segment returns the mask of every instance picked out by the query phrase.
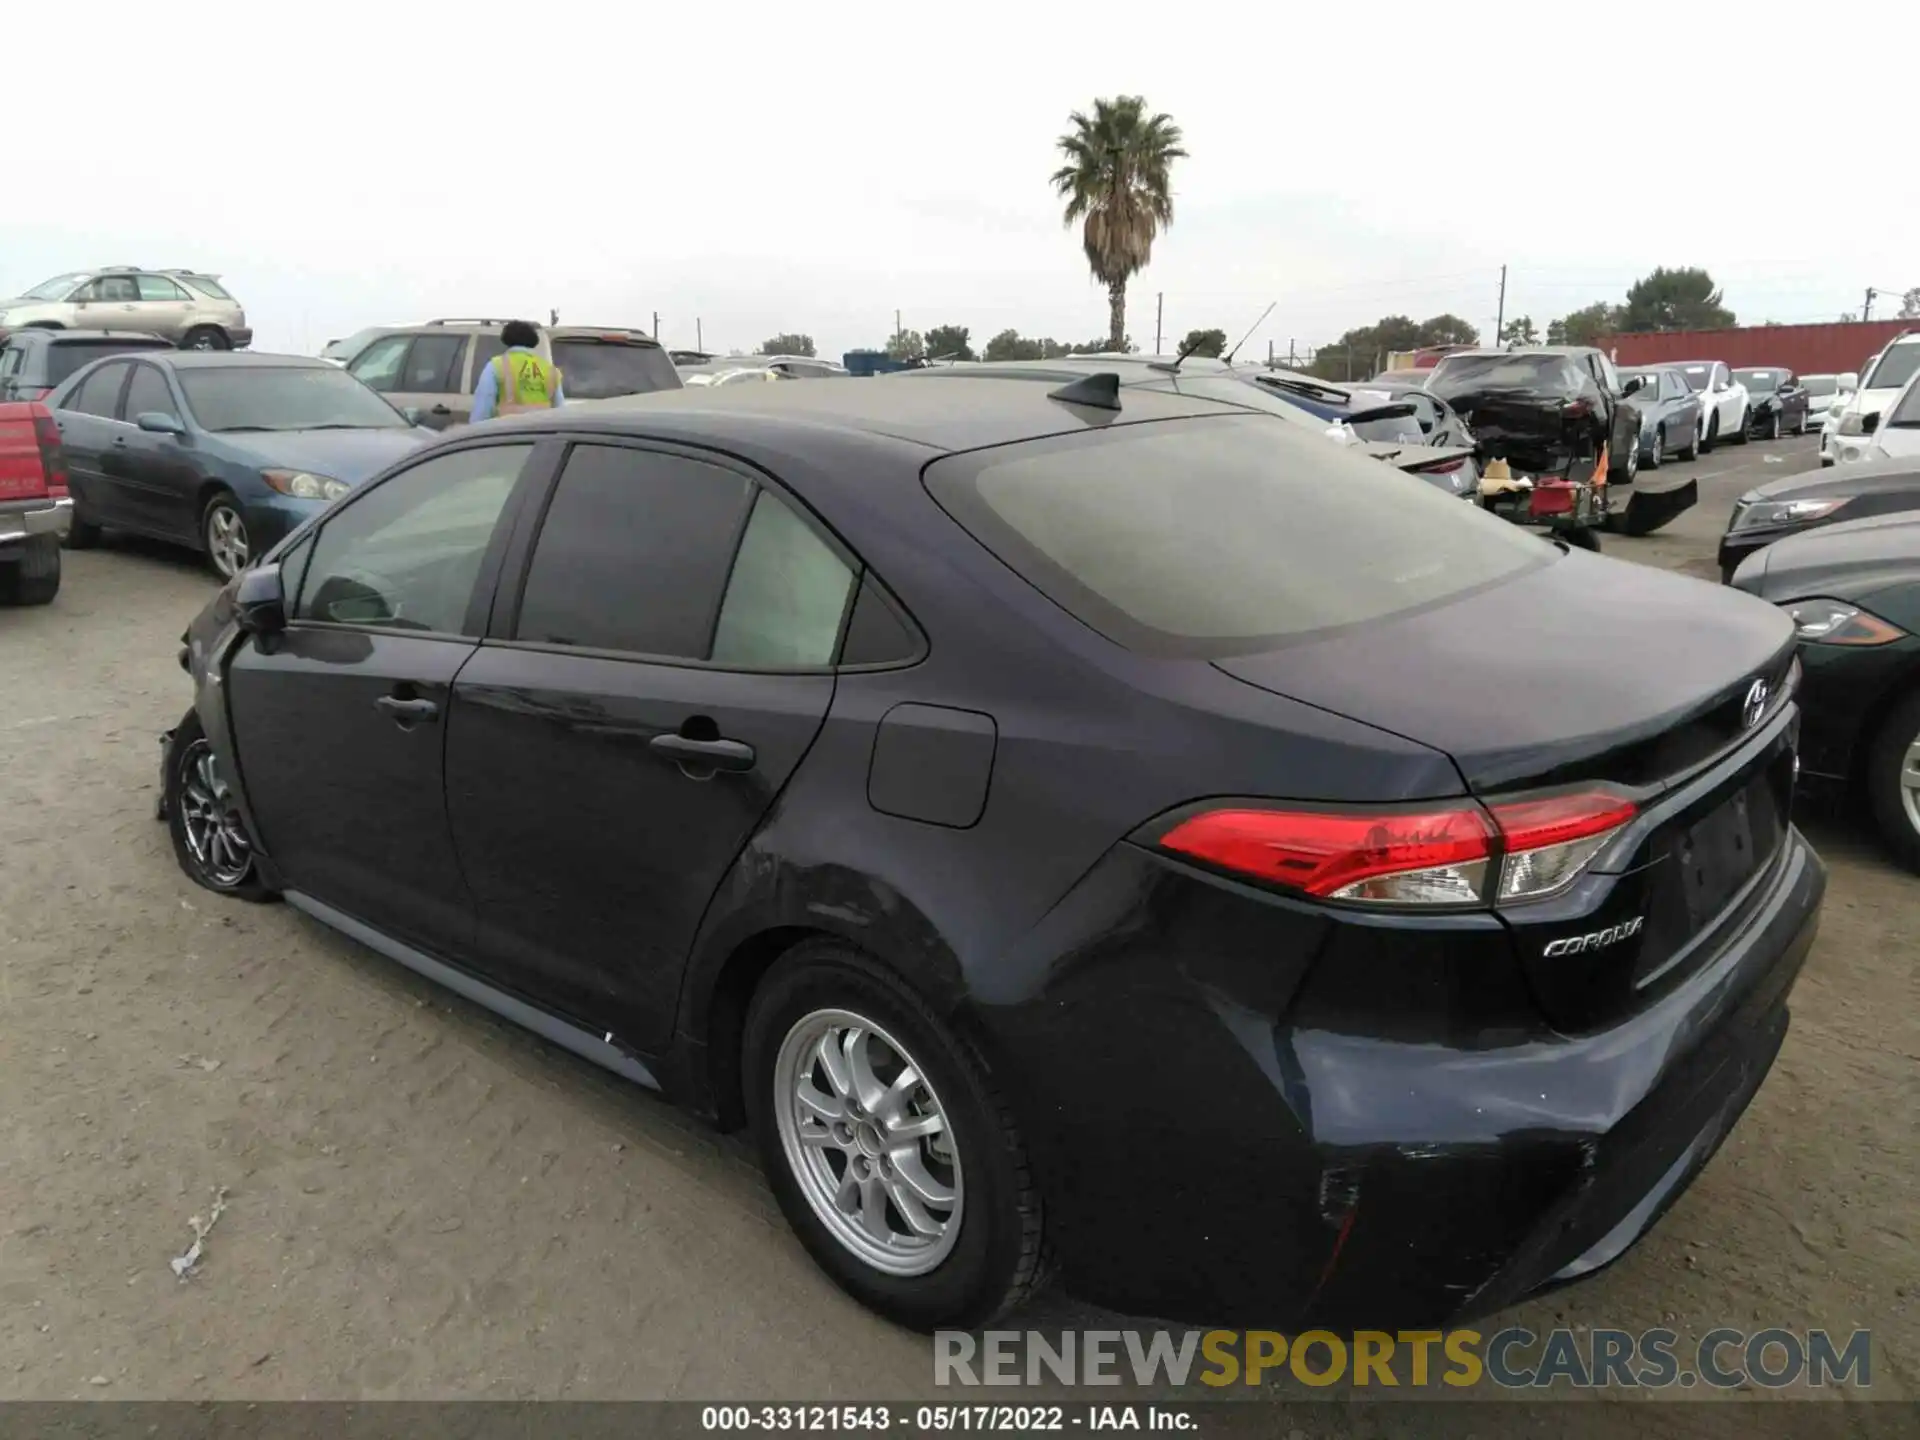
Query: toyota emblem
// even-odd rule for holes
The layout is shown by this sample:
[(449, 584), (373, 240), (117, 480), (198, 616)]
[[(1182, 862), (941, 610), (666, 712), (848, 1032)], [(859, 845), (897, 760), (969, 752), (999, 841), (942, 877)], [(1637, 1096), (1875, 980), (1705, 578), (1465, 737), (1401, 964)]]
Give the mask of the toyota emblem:
[(1757, 726), (1765, 714), (1770, 693), (1770, 688), (1765, 678), (1758, 678), (1752, 683), (1743, 702), (1742, 717), (1743, 727), (1749, 729)]

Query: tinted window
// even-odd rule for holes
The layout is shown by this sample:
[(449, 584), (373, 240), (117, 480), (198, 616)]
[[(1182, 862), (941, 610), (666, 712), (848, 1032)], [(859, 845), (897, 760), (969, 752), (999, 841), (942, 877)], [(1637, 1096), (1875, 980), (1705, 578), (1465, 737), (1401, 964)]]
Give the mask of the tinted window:
[(202, 293), (216, 300), (231, 301), (232, 297), (224, 288), (211, 277), (198, 275), (186, 277), (188, 284)]
[(189, 297), (173, 281), (157, 275), (141, 275), (134, 278), (139, 299), (143, 301), (186, 301)]
[(840, 659), (845, 666), (899, 663), (916, 658), (920, 649), (918, 637), (887, 601), (874, 581), (869, 577), (862, 583), (849, 621)]
[(1119, 426), (941, 459), (926, 474), (933, 497), (1009, 566), (1090, 627), (1131, 648), (1157, 654), (1218, 655), (1268, 648), (1285, 638), (1425, 607), (1553, 560), (1555, 553), (1535, 536), (1378, 463), (1254, 416)]
[(384, 393), (397, 389), (405, 356), (411, 340), (406, 334), (385, 337), (372, 343), (347, 367), (349, 373), (373, 390)]
[(1512, 355), (1472, 355), (1442, 358), (1427, 386), (1442, 397), (1504, 388), (1545, 389), (1564, 394), (1576, 394), (1580, 387), (1579, 372), (1569, 361), (1560, 356)]
[(1804, 387), (1810, 397), (1817, 398), (1831, 396), (1837, 393), (1837, 382), (1834, 376), (1814, 376), (1805, 378)]
[(175, 415), (178, 407), (160, 370), (151, 364), (138, 364), (133, 367), (133, 373), (125, 399), (123, 413), (131, 421), (144, 413), (159, 413)]
[(711, 658), (717, 663), (747, 668), (816, 667), (832, 663), (856, 576), (836, 552), (784, 500), (763, 489), (756, 499), (721, 606)]
[(127, 375), (128, 365), (124, 363), (107, 363), (83, 380), (64, 408), (105, 418), (114, 418), (120, 389)]
[(453, 634), (472, 633), (466, 621), (483, 560), (532, 444), (477, 447), (431, 458), (396, 475), (345, 506), (322, 527), (312, 549), (295, 611), (298, 619)]
[(553, 361), (562, 371), (562, 389), (568, 400), (599, 399), (680, 387), (679, 375), (665, 351), (655, 346), (579, 339), (555, 339), (552, 343)]
[(46, 361), (47, 373), (45, 383), (50, 387), (58, 384), (91, 362), (105, 356), (142, 350), (173, 349), (166, 341), (68, 339), (63, 336), (60, 342), (47, 346)]
[(402, 391), (441, 394), (456, 391), (459, 387), (459, 366), (466, 337), (459, 335), (430, 335), (415, 337), (405, 363), (404, 376), (396, 388)]
[(542, 527), (525, 585), (516, 634), (523, 640), (664, 656), (705, 659), (751, 488), (747, 479), (730, 470), (671, 454), (583, 444), (571, 450)]
[(335, 367), (315, 364), (301, 367), (223, 365), (182, 369), (178, 378), (187, 402), (202, 428), (216, 432), (276, 431), (320, 429), (405, 428), (407, 423), (397, 411), (353, 376)]
[(1906, 383), (1920, 366), (1920, 342), (1891, 345), (1881, 357), (1864, 383), (1863, 388), (1880, 389), (1896, 388)]

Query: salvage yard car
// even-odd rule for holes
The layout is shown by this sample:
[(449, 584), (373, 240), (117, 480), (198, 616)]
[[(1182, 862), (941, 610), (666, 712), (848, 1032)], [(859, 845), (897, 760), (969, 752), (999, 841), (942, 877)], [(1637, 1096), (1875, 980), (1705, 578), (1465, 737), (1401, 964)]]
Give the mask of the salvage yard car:
[(1732, 373), (1734, 378), (1745, 390), (1749, 398), (1749, 429), (1755, 437), (1777, 440), (1785, 430), (1797, 436), (1806, 434), (1810, 416), (1810, 396), (1799, 384), (1791, 372), (1778, 367), (1736, 369)]
[(1639, 468), (1639, 412), (1623, 399), (1621, 382), (1611, 360), (1596, 348), (1563, 346), (1461, 351), (1442, 357), (1425, 387), (1448, 402), (1463, 418), (1478, 441), (1481, 465), (1503, 458), (1520, 474), (1606, 483), (1594, 470), (1604, 456), (1608, 473), (1630, 481)]
[(156, 336), (115, 331), (72, 331), (38, 328), (12, 332), (0, 346), (0, 402), (40, 400), (87, 363), (109, 355), (173, 348), (168, 341)]
[(1752, 489), (1738, 498), (1718, 547), (1718, 559), (1723, 579), (1729, 579), (1747, 556), (1789, 536), (1817, 528), (1874, 516), (1920, 510), (1920, 461), (1910, 458), (1856, 464), (1836, 473), (1812, 472), (1787, 476)]
[(67, 527), (70, 508), (65, 467), (58, 429), (49, 411), (39, 402), (0, 402), (0, 605), (45, 605), (55, 599), (61, 584), (60, 539)]
[(1674, 363), (1698, 398), (1703, 429), (1702, 448), (1709, 451), (1722, 439), (1737, 444), (1746, 444), (1750, 436), (1751, 406), (1748, 394), (1724, 361), (1684, 361)]
[(243, 309), (214, 276), (187, 269), (151, 271), (133, 267), (107, 267), (57, 276), (12, 299), (0, 300), (0, 334), (26, 328), (136, 331), (158, 335), (181, 348), (211, 350), (245, 348), (253, 337)]
[(65, 445), (75, 506), (67, 542), (72, 549), (96, 545), (105, 527), (196, 547), (218, 577), (227, 578), (356, 483), (422, 443), (429, 435), (348, 375), (318, 359), (293, 356), (166, 351), (99, 361), (74, 375), (49, 397)]
[(1639, 416), (1639, 448), (1641, 465), (1655, 470), (1671, 456), (1686, 461), (1696, 460), (1700, 453), (1700, 407), (1681, 372), (1670, 366), (1647, 366), (1621, 372), (1623, 394), (1632, 401)]
[(1920, 368), (1920, 331), (1906, 331), (1887, 344), (1871, 362), (1861, 376), (1858, 387), (1837, 412), (1829, 412), (1833, 428), (1831, 437), (1823, 433), (1823, 460), (1849, 465), (1872, 459), (1872, 435), (1884, 413)]
[(749, 1123), (779, 1205), (818, 1264), (863, 1304), (915, 1328), (980, 1326), (1035, 1294), (1055, 1263), (1070, 1290), (1133, 1313), (1294, 1323), (1443, 1323), (1590, 1273), (1620, 1257), (1676, 1199), (1734, 1126), (1774, 1060), (1825, 887), (1823, 866), (1789, 820), (1798, 708), (1792, 622), (1737, 591), (1554, 547), (1277, 417), (1193, 395), (1085, 378), (710, 386), (513, 417), (445, 437), (358, 488), (226, 585), (184, 636), (194, 700), (163, 750), (164, 815), (185, 874), (229, 898), (284, 899), (389, 957), (723, 1124)]
[(1840, 523), (1778, 541), (1739, 565), (1730, 584), (1782, 607), (1797, 625), (1803, 670), (1802, 781), (1828, 785), (1863, 801), (1887, 847), (1905, 867), (1920, 873), (1920, 512), (1909, 511)]

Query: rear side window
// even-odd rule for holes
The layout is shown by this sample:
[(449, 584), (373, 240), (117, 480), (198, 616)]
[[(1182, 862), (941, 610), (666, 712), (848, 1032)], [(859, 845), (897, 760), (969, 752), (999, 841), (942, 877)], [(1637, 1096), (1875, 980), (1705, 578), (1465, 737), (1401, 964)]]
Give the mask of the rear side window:
[(220, 284), (210, 277), (195, 275), (186, 277), (188, 285), (209, 297), (217, 300), (231, 301), (232, 297)]
[(171, 280), (161, 276), (144, 274), (136, 277), (135, 281), (140, 301), (180, 302), (189, 298), (185, 292)]
[(554, 363), (563, 371), (562, 389), (568, 400), (603, 399), (681, 387), (679, 374), (665, 351), (655, 346), (621, 342), (580, 339), (555, 339), (551, 345)]
[(108, 340), (63, 340), (47, 347), (47, 375), (45, 383), (50, 387), (60, 383), (94, 360), (110, 355), (148, 349), (172, 349), (164, 341), (151, 342)]
[(517, 640), (685, 659), (704, 659), (710, 653), (715, 620), (753, 488), (745, 477), (728, 469), (675, 454), (604, 445), (577, 445), (570, 451), (540, 531), (521, 600), (516, 636)]
[(82, 413), (103, 418), (114, 418), (120, 390), (127, 376), (128, 365), (124, 363), (109, 363), (101, 366), (82, 382), (69, 400), (66, 408)]
[(855, 573), (810, 525), (780, 498), (763, 488), (757, 496), (720, 609), (711, 659), (717, 664), (749, 669), (822, 667), (832, 664), (854, 585)]
[(1112, 427), (945, 458), (930, 466), (925, 480), (936, 501), (1014, 571), (1091, 628), (1138, 652), (1170, 656), (1216, 656), (1268, 649), (1287, 640), (1431, 606), (1549, 563), (1556, 553), (1539, 538), (1385, 466), (1258, 415)]

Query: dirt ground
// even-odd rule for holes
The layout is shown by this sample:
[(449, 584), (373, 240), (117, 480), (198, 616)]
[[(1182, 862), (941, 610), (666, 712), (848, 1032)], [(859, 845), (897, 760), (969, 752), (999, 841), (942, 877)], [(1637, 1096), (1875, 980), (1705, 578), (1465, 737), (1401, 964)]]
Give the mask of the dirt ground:
[[(281, 907), (223, 903), (179, 875), (154, 810), (159, 735), (187, 704), (176, 636), (212, 587), (190, 559), (126, 541), (67, 558), (67, 583), (54, 606), (0, 619), (0, 1398), (880, 1398), (931, 1392), (929, 1345), (868, 1316), (827, 1283), (789, 1236), (745, 1148)], [(1700, 1180), (1646, 1241), (1607, 1274), (1514, 1312), (1526, 1324), (1673, 1328), (1690, 1337), (1721, 1325), (1874, 1330), (1873, 1398), (1920, 1399), (1920, 1149), (1914, 1142), (1920, 1054), (1920, 882), (1893, 871), (1845, 822), (1805, 821), (1833, 872), (1822, 934), (1796, 994), (1792, 1034), (1756, 1103)], [(1740, 489), (1813, 463), (1809, 441), (1723, 450), (1699, 462), (1703, 504), (1652, 541), (1608, 540), (1611, 553), (1712, 575), (1712, 543)], [(1055, 1295), (1017, 1322), (1028, 1328), (1126, 1325)], [(190, 1280), (171, 1272), (219, 1193), (225, 1199)]]

